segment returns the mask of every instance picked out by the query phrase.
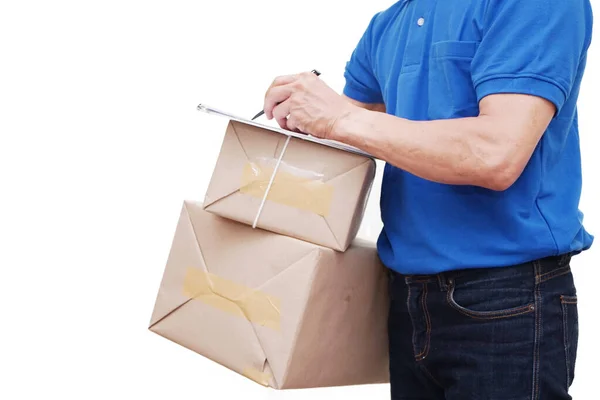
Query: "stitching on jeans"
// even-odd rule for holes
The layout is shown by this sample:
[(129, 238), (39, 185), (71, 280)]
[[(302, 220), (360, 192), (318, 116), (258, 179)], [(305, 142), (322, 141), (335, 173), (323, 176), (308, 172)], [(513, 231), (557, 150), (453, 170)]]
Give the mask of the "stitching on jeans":
[(422, 352), (415, 356), (417, 359), (417, 361), (422, 360), (426, 358), (428, 354), (430, 345), (431, 323), (430, 317), (427, 306), (426, 302), (427, 298), (427, 285), (425, 284), (423, 285), (422, 304), (422, 308), (426, 318), (426, 343), (424, 348)]
[(427, 283), (431, 281), (431, 279), (411, 279), (410, 281), (414, 283)]
[(532, 306), (525, 306), (526, 309), (517, 313), (513, 313), (509, 314), (490, 317), (478, 316), (472, 315), (461, 310), (455, 308), (456, 310), (466, 316), (474, 319), (483, 320), (494, 320), (498, 319), (509, 318), (530, 313), (534, 311), (534, 307)]
[(533, 386), (532, 400), (539, 400), (539, 380), (540, 358), (540, 345), (542, 332), (541, 315), (541, 304), (540, 279), (541, 275), (539, 273), (541, 266), (540, 261), (534, 261), (533, 265), (536, 275), (535, 293), (534, 297), (536, 314), (535, 315), (534, 349), (533, 360), (533, 377), (532, 388)]
[[(426, 352), (422, 357), (423, 359), (428, 356), (430, 348), (431, 336), (431, 332), (432, 328), (431, 319), (428, 309), (427, 304), (427, 298), (424, 302), (424, 307), (427, 323), (427, 333)], [(425, 295), (426, 298), (427, 296), (427, 286), (424, 285)]]
[[(421, 310), (422, 310), (424, 317), (425, 315), (425, 303), (427, 291), (427, 285), (425, 284), (423, 284), (423, 291), (421, 295)], [(414, 356), (416, 357), (414, 358), (420, 358), (424, 352), (424, 350), (423, 350)]]
[(536, 307), (531, 304), (506, 310), (485, 312), (486, 311), (477, 312), (468, 310), (460, 306), (453, 300), (453, 296), (455, 287), (453, 283), (451, 283), (447, 295), (447, 301), (452, 308), (464, 315), (474, 319), (485, 320), (492, 320), (505, 318), (509, 318), (533, 312)]
[(441, 291), (447, 291), (448, 289), (446, 278), (447, 277), (443, 274), (441, 273), (437, 275), (438, 284)]
[(569, 358), (570, 360), (570, 355), (568, 347), (568, 331), (567, 333), (568, 309), (567, 304), (572, 304), (574, 303), (569, 303), (562, 301), (564, 296), (561, 296), (562, 307), (563, 315), (563, 335), (565, 355), (565, 362), (567, 374), (566, 375), (566, 388), (570, 387), (569, 386), (570, 372), (570, 365)]
[(567, 296), (561, 295), (560, 299), (562, 304), (577, 304), (578, 302), (577, 297), (575, 296)]
[(570, 266), (568, 264), (567, 266), (539, 275), (536, 275), (538, 283), (544, 282), (561, 275), (567, 274), (570, 270)]
[(416, 334), (415, 321), (413, 315), (411, 311), (410, 301), (411, 297), (411, 286), (407, 284), (408, 291), (407, 302), (407, 310), (409, 314), (411, 321), (413, 331), (412, 338), (413, 354), (415, 355), (417, 354), (416, 341)]
[(538, 275), (540, 278), (546, 277), (544, 276), (550, 275), (558, 271), (562, 271), (562, 270), (570, 268), (570, 265), (565, 265), (567, 266), (559, 266), (561, 267)]

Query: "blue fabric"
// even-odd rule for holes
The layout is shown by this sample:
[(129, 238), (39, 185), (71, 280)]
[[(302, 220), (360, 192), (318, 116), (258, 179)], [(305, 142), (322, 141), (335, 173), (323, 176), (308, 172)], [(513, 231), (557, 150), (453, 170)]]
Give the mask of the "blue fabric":
[(583, 251), (591, 246), (594, 238), (582, 227), (583, 214), (578, 210), (582, 181), (576, 102), (591, 40), (592, 14), (589, 0), (402, 0), (374, 16), (346, 66), (344, 95), (365, 103), (385, 103), (388, 114), (413, 120), (428, 120), (478, 116), (478, 102), (487, 95), (499, 93), (520, 93), (542, 97), (552, 102), (558, 110), (520, 178), (507, 191), (497, 192), (478, 187), (446, 185), (424, 180), (388, 164), (385, 168), (381, 196), (381, 209), (384, 226), (378, 242), (380, 257), (388, 267), (404, 274), (428, 274), (457, 269), (513, 265), (552, 255)]

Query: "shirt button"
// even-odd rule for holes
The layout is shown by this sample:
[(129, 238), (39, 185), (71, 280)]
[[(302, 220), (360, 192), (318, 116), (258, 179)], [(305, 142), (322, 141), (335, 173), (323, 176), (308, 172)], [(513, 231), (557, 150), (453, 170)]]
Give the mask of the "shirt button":
[(419, 26), (423, 26), (425, 21), (423, 17), (419, 18), (417, 21), (417, 25)]

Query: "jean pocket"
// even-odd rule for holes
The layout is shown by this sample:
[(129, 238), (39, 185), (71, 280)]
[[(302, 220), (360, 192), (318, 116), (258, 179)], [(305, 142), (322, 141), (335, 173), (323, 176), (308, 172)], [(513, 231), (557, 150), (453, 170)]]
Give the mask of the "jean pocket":
[[(462, 286), (458, 289), (455, 281), (453, 278), (449, 283), (447, 294), (447, 302), (453, 309), (468, 317), (475, 319), (486, 320), (506, 318), (532, 313), (535, 309), (533, 301), (533, 290), (530, 296), (527, 290), (522, 288), (498, 287), (482, 285)], [(520, 305), (513, 305), (518, 302)]]
[(560, 297), (562, 308), (564, 345), (566, 368), (567, 374), (566, 378), (567, 388), (573, 383), (577, 350), (578, 338), (578, 317), (577, 296), (568, 296), (564, 295)]

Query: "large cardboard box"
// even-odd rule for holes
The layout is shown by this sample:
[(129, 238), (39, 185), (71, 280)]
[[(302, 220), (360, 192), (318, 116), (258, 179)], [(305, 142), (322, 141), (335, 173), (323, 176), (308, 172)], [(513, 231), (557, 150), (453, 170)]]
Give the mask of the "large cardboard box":
[(209, 212), (250, 225), (341, 251), (345, 251), (357, 234), (375, 174), (375, 161), (370, 157), (330, 146), (327, 142), (297, 134), (291, 137), (288, 133), (231, 119), (227, 127), (219, 157), (205, 197), (204, 207)]
[(150, 330), (215, 361), (263, 385), (279, 389), (350, 385), (388, 382), (387, 320), (387, 274), (379, 261), (373, 244), (357, 240), (343, 253), (292, 238), (249, 227), (205, 212), (199, 203), (185, 202), (181, 214), (151, 320)]

